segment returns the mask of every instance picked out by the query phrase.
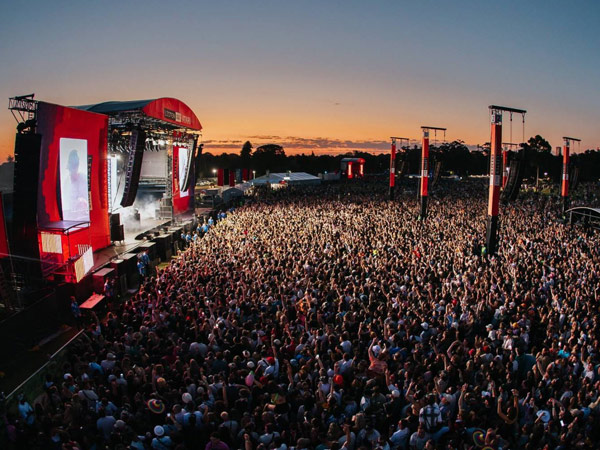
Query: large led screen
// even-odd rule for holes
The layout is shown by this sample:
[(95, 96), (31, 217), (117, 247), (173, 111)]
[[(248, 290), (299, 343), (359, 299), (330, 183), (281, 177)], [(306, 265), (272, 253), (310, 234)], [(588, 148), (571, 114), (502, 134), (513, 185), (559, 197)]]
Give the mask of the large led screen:
[(178, 177), (180, 189), (180, 197), (187, 197), (189, 194), (189, 189), (185, 191), (181, 190), (181, 186), (186, 177), (186, 174), (189, 156), (189, 152), (188, 148), (184, 147), (179, 147), (178, 166), (179, 164), (178, 171)]
[(87, 168), (88, 163), (87, 140), (81, 139), (61, 138), (59, 146), (60, 172), (60, 188), (63, 220), (72, 221), (89, 221), (89, 192)]

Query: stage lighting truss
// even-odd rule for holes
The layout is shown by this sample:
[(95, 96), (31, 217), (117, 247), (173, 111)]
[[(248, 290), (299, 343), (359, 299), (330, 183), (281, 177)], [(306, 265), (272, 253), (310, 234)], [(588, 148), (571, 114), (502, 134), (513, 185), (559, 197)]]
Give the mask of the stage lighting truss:
[(28, 94), (30, 95), (16, 96), (9, 99), (9, 106), (8, 108), (17, 122), (17, 130), (19, 133), (30, 132), (35, 133), (37, 108), (38, 102), (34, 100), (34, 94)]
[(194, 141), (198, 139), (199, 133), (190, 133), (187, 129), (134, 112), (124, 112), (113, 116), (109, 116), (109, 127), (111, 131), (109, 134), (109, 152), (114, 153), (125, 153), (129, 152), (129, 141), (132, 130), (138, 128), (145, 130), (147, 135), (145, 146), (145, 151), (160, 151), (167, 150), (173, 146), (185, 147), (192, 148)]

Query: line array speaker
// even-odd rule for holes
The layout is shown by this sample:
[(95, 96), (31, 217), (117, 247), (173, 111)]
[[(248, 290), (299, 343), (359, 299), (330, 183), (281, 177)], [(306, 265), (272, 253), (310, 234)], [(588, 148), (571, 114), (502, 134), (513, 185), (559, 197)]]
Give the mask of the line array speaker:
[(515, 201), (520, 191), (520, 187), (522, 183), (523, 176), (522, 169), (522, 161), (520, 157), (518, 157), (511, 160), (509, 166), (509, 174), (507, 182), (505, 187), (502, 193), (501, 199), (503, 204), (507, 204), (510, 201)]
[(130, 206), (134, 203), (137, 192), (141, 170), (142, 163), (145, 146), (146, 134), (143, 130), (136, 129), (132, 131), (130, 141), (129, 156), (126, 171), (125, 185), (121, 202), (121, 206), (126, 207)]
[(13, 254), (39, 259), (39, 251), (37, 233), (37, 210), (41, 144), (42, 136), (38, 134), (16, 134), (15, 146), (14, 187), (13, 216), (11, 241)]

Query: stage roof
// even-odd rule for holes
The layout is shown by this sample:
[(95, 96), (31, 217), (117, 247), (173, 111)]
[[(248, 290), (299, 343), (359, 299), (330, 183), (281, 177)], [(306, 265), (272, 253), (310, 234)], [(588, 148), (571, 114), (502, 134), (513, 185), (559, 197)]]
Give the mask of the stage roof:
[(178, 99), (165, 97), (156, 99), (125, 101), (111, 101), (90, 105), (77, 106), (76, 108), (92, 112), (113, 116), (125, 113), (142, 113), (147, 116), (184, 128), (200, 131), (202, 126), (199, 120), (191, 108)]

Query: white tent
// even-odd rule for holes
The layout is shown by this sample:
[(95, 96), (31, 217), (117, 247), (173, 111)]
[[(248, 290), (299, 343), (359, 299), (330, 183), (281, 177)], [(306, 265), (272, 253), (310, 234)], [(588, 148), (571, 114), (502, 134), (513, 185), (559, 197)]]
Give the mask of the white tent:
[(273, 184), (280, 184), (284, 183), (292, 185), (319, 185), (321, 182), (320, 178), (304, 172), (286, 172), (284, 173), (272, 173), (250, 180), (250, 183), (257, 186), (264, 185), (268, 183)]

